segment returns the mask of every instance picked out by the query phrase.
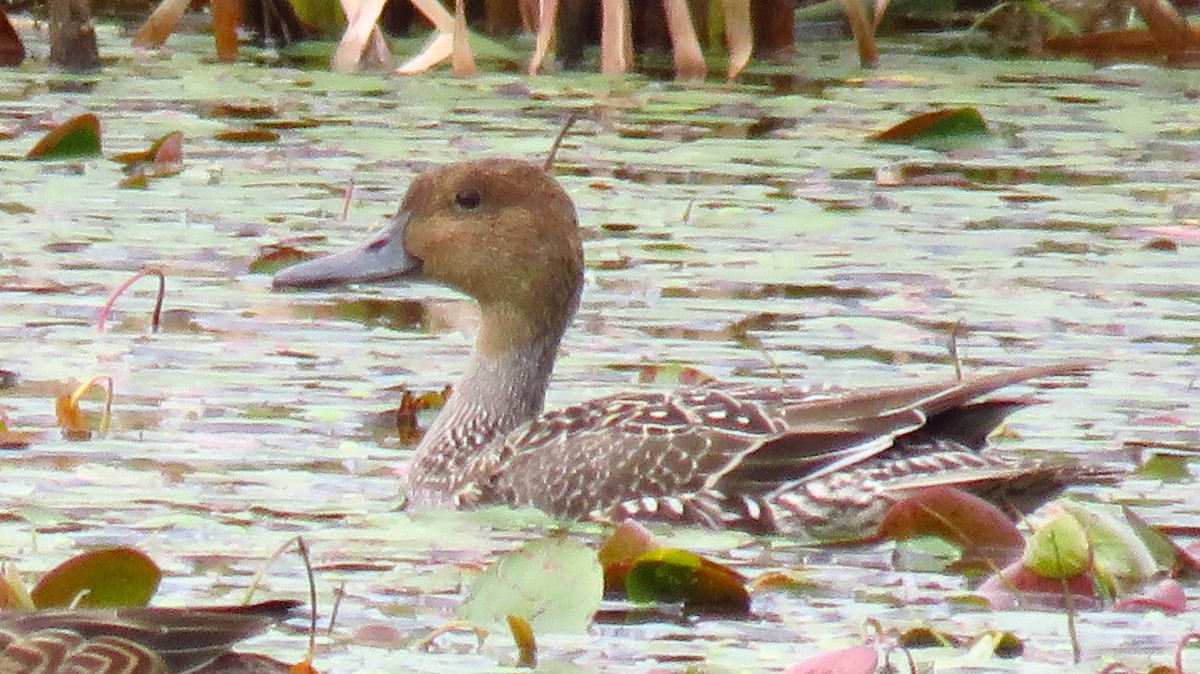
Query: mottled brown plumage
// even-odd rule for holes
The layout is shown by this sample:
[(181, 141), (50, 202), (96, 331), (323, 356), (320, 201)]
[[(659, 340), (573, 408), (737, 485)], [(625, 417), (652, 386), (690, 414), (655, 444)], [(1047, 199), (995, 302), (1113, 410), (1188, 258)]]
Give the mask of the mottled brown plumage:
[(408, 277), (441, 283), (475, 298), (481, 307), (481, 330), (464, 378), (418, 447), (409, 474), (408, 502), (415, 507), (469, 507), (498, 503), (535, 506), (558, 516), (656, 519), (759, 531), (843, 537), (867, 533), (893, 500), (922, 487), (952, 484), (1025, 507), (1035, 506), (1071, 483), (1112, 480), (1113, 472), (1068, 461), (1023, 458), (987, 450), (986, 437), (1010, 411), (1030, 403), (1028, 399), (986, 400), (997, 389), (1035, 378), (1080, 373), (1088, 364), (1062, 363), (957, 380), (861, 390), (801, 386), (711, 385), (664, 393), (622, 393), (542, 414), (543, 401), (559, 342), (576, 309), (582, 284), (583, 261), (574, 208), (564, 190), (543, 169), (518, 160), (494, 159), (447, 165), (416, 177), (389, 229), (358, 249), (304, 263), (277, 273), (275, 287), (310, 287)]
[(202, 671), (220, 673), (206, 667), (226, 654), (235, 643), (264, 631), (287, 615), (299, 603), (288, 601), (272, 601), (248, 606), (193, 608), (48, 609), (27, 612), (12, 610), (0, 612), (0, 674), (180, 674)]

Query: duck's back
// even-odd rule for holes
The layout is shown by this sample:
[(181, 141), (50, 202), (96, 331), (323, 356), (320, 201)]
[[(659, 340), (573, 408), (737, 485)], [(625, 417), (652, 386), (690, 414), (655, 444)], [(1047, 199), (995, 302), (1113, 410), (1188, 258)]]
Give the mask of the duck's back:
[(853, 537), (872, 527), (895, 499), (922, 487), (952, 485), (1005, 499), (1016, 498), (1025, 507), (1035, 506), (1074, 481), (1087, 480), (1087, 471), (1068, 461), (1049, 462), (982, 450), (988, 434), (1012, 411), (1033, 401), (1027, 398), (978, 401), (980, 397), (1006, 385), (1029, 378), (1078, 370), (1078, 364), (1018, 370), (974, 379), (865, 390), (794, 386), (716, 385), (683, 389), (670, 393), (630, 393), (601, 398), (548, 413), (508, 434), (482, 464), (478, 502), (529, 505), (563, 517), (636, 517), (771, 532)]

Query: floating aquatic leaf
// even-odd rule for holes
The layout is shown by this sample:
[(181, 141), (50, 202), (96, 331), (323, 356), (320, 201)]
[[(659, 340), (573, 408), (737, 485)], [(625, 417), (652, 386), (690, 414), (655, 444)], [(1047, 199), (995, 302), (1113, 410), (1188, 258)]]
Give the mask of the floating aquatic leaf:
[(541, 632), (577, 632), (586, 629), (600, 603), (603, 592), (603, 575), (593, 550), (564, 536), (554, 536), (527, 543), (501, 557), (470, 583), (467, 598), (460, 607), (459, 616), (479, 626), (506, 624), (510, 615), (520, 616)]
[(178, 164), (182, 162), (182, 146), (183, 134), (179, 131), (172, 131), (158, 138), (147, 150), (123, 153), (115, 156), (112, 160), (127, 164), (153, 164), (165, 167), (165, 166)]
[(878, 656), (875, 647), (863, 645), (824, 652), (813, 657), (785, 668), (782, 674), (873, 674), (878, 667)]
[(1091, 564), (1096, 576), (1114, 595), (1119, 596), (1142, 585), (1158, 574), (1160, 567), (1139, 532), (1126, 520), (1099, 506), (1064, 500), (1059, 504), (1082, 528), (1090, 548)]
[[(1013, 609), (1019, 606), (1057, 608), (1063, 608), (1070, 602), (1078, 606), (1082, 600), (1090, 600), (1093, 605), (1098, 606), (1095, 580), (1090, 574), (1082, 574), (1067, 578), (1048, 578), (1032, 570), (1021, 561), (1017, 561), (989, 577), (978, 589), (979, 594), (986, 598), (989, 604), (995, 609)], [(1073, 596), (1069, 599), (1065, 597), (1065, 592)]]
[(233, 130), (227, 130), (216, 133), (213, 137), (219, 140), (228, 142), (249, 144), (258, 143), (268, 143), (277, 141), (280, 135), (268, 129), (258, 128), (251, 129)]
[(604, 572), (604, 586), (606, 595), (623, 595), (626, 588), (626, 580), (629, 570), (637, 558), (646, 553), (662, 546), (645, 527), (633, 520), (626, 520), (619, 524), (601, 546), (597, 556)]
[(238, 103), (222, 101), (204, 109), (207, 117), (218, 118), (252, 119), (257, 120), (274, 117), (278, 114), (276, 108), (271, 105), (263, 103)]
[(250, 273), (259, 274), (272, 274), (284, 268), (317, 257), (314, 253), (309, 252), (284, 244), (274, 244), (261, 247), (259, 256), (250, 263), (249, 269)]
[(871, 139), (879, 142), (900, 143), (942, 148), (988, 136), (987, 125), (979, 111), (973, 107), (960, 108), (937, 110), (918, 115), (874, 135)]
[(1178, 614), (1187, 610), (1187, 596), (1182, 586), (1173, 579), (1164, 579), (1148, 590), (1130, 596), (1119, 598), (1114, 604), (1114, 609), (1122, 611), (1135, 611), (1158, 610), (1168, 614)]
[(145, 553), (131, 547), (117, 547), (96, 550), (80, 554), (62, 563), (42, 576), (30, 594), (34, 604), (39, 608), (78, 606), (97, 607), (143, 606), (147, 604), (157, 589), (162, 574), (157, 566)]
[(70, 119), (56, 127), (48, 133), (27, 153), (26, 158), (33, 160), (54, 160), (96, 156), (101, 153), (100, 125), (98, 117), (91, 113), (85, 113)]
[(429, 409), (438, 409), (444, 406), (452, 391), (452, 387), (447, 385), (440, 391), (429, 391), (416, 395), (407, 389), (403, 391), (401, 402), (395, 413), (395, 427), (401, 442), (405, 444), (413, 444), (420, 440), (424, 433), (418, 423), (418, 415), (421, 411)]
[(746, 578), (730, 568), (688, 551), (674, 548), (659, 548), (640, 555), (632, 564), (626, 578), (626, 591), (631, 600), (639, 602), (682, 602), (686, 610), (735, 614), (749, 613), (750, 599), (745, 584)]
[(980, 564), (992, 568), (1000, 567), (1018, 557), (1025, 546), (1024, 538), (1007, 516), (992, 504), (964, 491), (948, 487), (939, 487), (919, 491), (899, 501), (888, 510), (878, 530), (880, 537), (899, 540), (920, 536), (936, 536), (961, 547), (964, 564)]

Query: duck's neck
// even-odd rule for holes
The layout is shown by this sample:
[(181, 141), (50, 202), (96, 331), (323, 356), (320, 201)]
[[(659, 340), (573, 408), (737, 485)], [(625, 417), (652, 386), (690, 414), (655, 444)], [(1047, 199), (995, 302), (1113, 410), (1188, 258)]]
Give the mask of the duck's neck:
[(516, 304), (497, 303), (481, 306), (481, 327), (467, 370), (417, 448), (409, 473), (408, 501), (411, 506), (422, 508), (457, 506), (456, 494), (483, 477), (487, 455), (499, 439), (540, 414), (559, 344), (578, 303), (579, 289), (577, 283), (561, 288), (561, 296), (542, 301), (536, 314), (521, 310)]

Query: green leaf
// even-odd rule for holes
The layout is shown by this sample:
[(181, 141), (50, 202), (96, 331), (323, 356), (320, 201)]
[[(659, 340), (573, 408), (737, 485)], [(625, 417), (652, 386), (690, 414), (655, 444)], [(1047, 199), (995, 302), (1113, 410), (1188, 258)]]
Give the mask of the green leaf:
[(537, 632), (581, 632), (587, 628), (602, 599), (603, 589), (602, 572), (594, 551), (580, 543), (561, 536), (556, 536), (530, 542), (504, 555), (473, 580), (469, 587), (467, 598), (459, 609), (459, 618), (484, 627), (509, 624), (509, 614), (525, 619)]
[(1137, 530), (1128, 521), (1097, 506), (1064, 500), (1059, 504), (1082, 527), (1091, 547), (1093, 564), (1096, 576), (1110, 591), (1118, 595), (1142, 585), (1157, 574), (1159, 566), (1149, 548)]
[(91, 113), (84, 113), (68, 120), (46, 134), (26, 155), (26, 159), (37, 160), (52, 160), (96, 156), (101, 153), (100, 127), (98, 117)]
[(989, 134), (986, 122), (977, 109), (973, 107), (937, 110), (912, 117), (871, 137), (874, 141), (915, 145), (937, 149), (949, 149), (976, 142)]
[(75, 556), (46, 573), (30, 593), (34, 603), (39, 608), (79, 606), (101, 608), (108, 607), (145, 606), (158, 588), (162, 572), (149, 557), (137, 549), (125, 547), (94, 550)]
[(630, 599), (637, 602), (681, 602), (690, 610), (718, 611), (728, 613), (748, 613), (750, 602), (743, 576), (730, 568), (688, 551), (674, 548), (660, 548), (648, 552), (638, 557), (629, 570), (626, 580), (626, 590)]
[(1072, 578), (1086, 572), (1090, 566), (1090, 546), (1084, 528), (1075, 517), (1065, 512), (1059, 511), (1055, 517), (1035, 531), (1026, 548), (1023, 559), (1025, 566), (1043, 578)]

